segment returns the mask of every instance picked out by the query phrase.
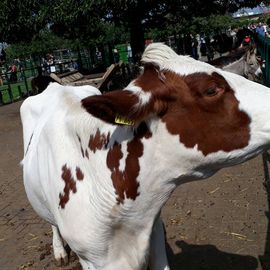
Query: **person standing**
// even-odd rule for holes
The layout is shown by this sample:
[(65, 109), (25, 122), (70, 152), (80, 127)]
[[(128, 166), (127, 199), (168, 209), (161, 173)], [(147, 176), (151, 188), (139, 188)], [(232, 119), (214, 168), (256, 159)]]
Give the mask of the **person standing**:
[(206, 41), (204, 36), (201, 36), (200, 39), (200, 51), (202, 56), (206, 56), (207, 47), (206, 46)]
[(250, 36), (245, 36), (241, 44), (241, 47), (247, 47), (251, 45), (251, 40)]
[(256, 33), (259, 35), (264, 37), (265, 35), (265, 31), (263, 26), (261, 22), (257, 25), (256, 29)]
[(198, 60), (199, 56), (198, 58), (198, 42), (196, 37), (191, 34), (191, 41), (192, 53), (192, 57), (197, 60)]
[(128, 63), (132, 63), (133, 62), (132, 57), (132, 49), (129, 43), (128, 43), (127, 47), (128, 59)]
[(17, 82), (17, 67), (15, 63), (14, 61), (10, 68), (11, 73), (10, 77), (10, 81), (13, 82)]

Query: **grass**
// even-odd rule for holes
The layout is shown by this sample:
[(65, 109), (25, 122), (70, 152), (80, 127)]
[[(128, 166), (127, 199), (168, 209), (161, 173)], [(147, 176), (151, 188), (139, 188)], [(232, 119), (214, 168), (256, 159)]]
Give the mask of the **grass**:
[[(15, 83), (10, 83), (10, 90), (12, 91), (9, 91), (9, 87), (8, 82), (5, 77), (10, 77), (11, 73), (9, 72), (5, 73), (3, 77), (4, 84), (0, 87), (0, 92), (2, 95), (2, 101), (0, 96), (0, 105), (2, 104), (1, 103), (6, 104), (8, 104), (15, 101), (20, 99), (27, 95), (27, 91), (26, 82), (28, 87), (28, 91), (31, 91), (31, 79), (36, 76), (36, 73), (34, 69), (27, 68), (29, 69), (26, 69), (22, 72), (18, 71), (17, 74), (18, 81)], [(27, 78), (25, 83), (25, 77)], [(19, 89), (20, 86), (20, 91)]]
[[(13, 101), (8, 90), (8, 85), (6, 84), (0, 86), (0, 91), (2, 94), (2, 98), (3, 104), (7, 104), (20, 99), (23, 98), (20, 96), (19, 87), (20, 85), (21, 91), (23, 94), (27, 94), (27, 90), (26, 87), (25, 82), (23, 79), (22, 81), (18, 81), (20, 82), (10, 84), (12, 96), (13, 96)], [(27, 82), (28, 90), (31, 91), (31, 79), (27, 79)]]

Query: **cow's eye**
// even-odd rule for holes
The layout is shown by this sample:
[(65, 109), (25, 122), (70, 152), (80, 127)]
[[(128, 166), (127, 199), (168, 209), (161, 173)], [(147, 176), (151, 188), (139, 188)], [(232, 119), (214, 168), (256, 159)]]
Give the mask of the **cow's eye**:
[(208, 88), (205, 92), (205, 95), (208, 96), (213, 96), (217, 94), (217, 88), (215, 87), (210, 87), (212, 88)]

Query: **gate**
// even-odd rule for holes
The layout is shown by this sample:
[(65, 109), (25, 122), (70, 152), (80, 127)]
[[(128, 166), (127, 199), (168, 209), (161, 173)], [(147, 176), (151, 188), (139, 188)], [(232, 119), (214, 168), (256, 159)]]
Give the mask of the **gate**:
[(263, 71), (264, 79), (264, 84), (268, 87), (270, 87), (270, 39), (268, 38), (263, 37), (260, 35), (257, 36), (257, 41), (256, 43), (258, 52), (261, 56), (265, 63), (265, 67)]
[(31, 80), (36, 74), (37, 73), (34, 67), (30, 68), (22, 68), (18, 71), (17, 71), (15, 76), (11, 71), (0, 72), (0, 106), (2, 105), (9, 104), (18, 100), (20, 100), (30, 95), (32, 90), (31, 87)]
[[(258, 53), (259, 53), (264, 61), (265, 66), (263, 70), (264, 81), (264, 85), (265, 85), (270, 88), (270, 39), (258, 35), (256, 39), (256, 44)], [(267, 192), (269, 209), (270, 207), (270, 176), (269, 172), (270, 160), (270, 151), (265, 151), (262, 155), (264, 171), (264, 185)], [(270, 255), (269, 257), (270, 251), (270, 221), (268, 221), (268, 227), (267, 231), (265, 248), (263, 256), (259, 256), (259, 257), (262, 267), (263, 270), (267, 270), (270, 269)], [(269, 210), (265, 213), (268, 220), (270, 220), (270, 214)]]

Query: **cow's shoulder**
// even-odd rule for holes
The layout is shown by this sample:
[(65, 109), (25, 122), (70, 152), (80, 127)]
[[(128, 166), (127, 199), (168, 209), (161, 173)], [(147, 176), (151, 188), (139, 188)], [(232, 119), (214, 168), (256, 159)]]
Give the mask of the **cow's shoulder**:
[(91, 86), (82, 86), (78, 87), (70, 86), (63, 86), (57, 83), (51, 83), (47, 88), (47, 89), (40, 94), (33, 96), (29, 97), (25, 100), (21, 106), (20, 111), (21, 118), (23, 129), (24, 145), (25, 151), (33, 133), (36, 129), (41, 130), (44, 125), (48, 120), (52, 120), (55, 115), (60, 112), (72, 112), (72, 110), (81, 109), (81, 99), (93, 95), (100, 95), (100, 91), (96, 88)]
[(66, 106), (65, 102), (67, 97), (75, 102), (80, 100), (88, 96), (97, 95), (101, 95), (100, 91), (96, 88), (91, 86), (81, 86), (77, 87), (69, 86), (63, 86), (57, 83), (51, 83), (47, 88), (47, 89), (40, 94), (35, 96), (28, 97), (23, 103), (20, 110), (21, 114), (22, 120), (31, 112), (33, 114), (38, 116), (42, 111), (47, 110), (52, 110), (54, 104), (58, 109), (60, 105)]

